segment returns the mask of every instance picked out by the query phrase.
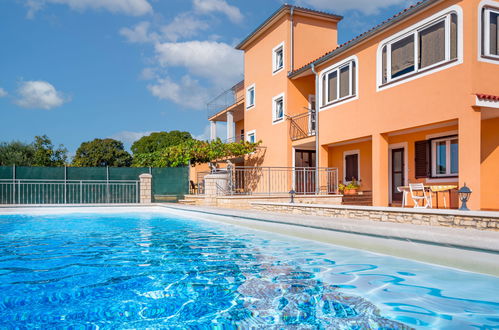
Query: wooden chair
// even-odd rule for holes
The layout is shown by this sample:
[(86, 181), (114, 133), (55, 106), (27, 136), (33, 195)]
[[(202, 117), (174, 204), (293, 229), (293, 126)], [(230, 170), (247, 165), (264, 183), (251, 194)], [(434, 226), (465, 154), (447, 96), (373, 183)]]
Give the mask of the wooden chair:
[(414, 184), (409, 184), (409, 185), (411, 196), (414, 202), (414, 208), (431, 208), (432, 206), (431, 193), (427, 194), (426, 190), (423, 183), (418, 183)]

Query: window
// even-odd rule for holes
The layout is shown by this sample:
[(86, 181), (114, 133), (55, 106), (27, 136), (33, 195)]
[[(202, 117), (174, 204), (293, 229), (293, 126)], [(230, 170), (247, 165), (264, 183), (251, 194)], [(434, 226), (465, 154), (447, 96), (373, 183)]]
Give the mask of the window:
[(284, 94), (281, 94), (273, 98), (273, 115), (272, 120), (273, 118), (273, 123), (277, 123), (283, 121), (284, 117)]
[(284, 43), (281, 43), (281, 44), (274, 48), (273, 51), (273, 64), (272, 68), (273, 70), (273, 74), (274, 74), (280, 71), (284, 68)]
[(254, 130), (247, 132), (247, 141), (253, 143), (257, 142), (256, 141), (256, 131)]
[(499, 59), (499, 9), (488, 8), (484, 8), (482, 15), (482, 55), (485, 56), (494, 58)]
[(358, 181), (359, 179), (360, 181), (359, 166), (359, 153), (358, 149), (353, 151), (348, 151), (344, 153), (344, 182), (350, 182), (354, 180)]
[(334, 103), (356, 95), (356, 60), (351, 60), (332, 69), (323, 74), (322, 79), (321, 93), (322, 97), (322, 107), (327, 106)]
[(255, 104), (256, 99), (255, 90), (255, 86), (254, 84), (247, 88), (246, 98), (247, 102), (246, 108), (248, 109), (254, 106)]
[(444, 138), (432, 140), (432, 177), (453, 176), (458, 176), (458, 140), (457, 136)]
[(452, 12), (440, 17), (427, 24), (416, 28), (400, 37), (395, 38), (384, 45), (381, 50), (381, 83), (385, 84), (403, 77), (419, 72), (430, 69), (458, 58), (458, 18), (456, 13)]

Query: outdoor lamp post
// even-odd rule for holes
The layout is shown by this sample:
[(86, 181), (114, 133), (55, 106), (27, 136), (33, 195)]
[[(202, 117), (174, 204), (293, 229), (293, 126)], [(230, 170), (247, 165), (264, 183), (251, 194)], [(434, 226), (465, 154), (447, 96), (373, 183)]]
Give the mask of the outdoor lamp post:
[(294, 197), (296, 193), (295, 190), (293, 190), (293, 189), (289, 191), (290, 197), (290, 203), (294, 203)]
[(466, 186), (466, 182), (463, 187), (458, 191), (459, 197), (462, 203), (460, 210), (465, 211), (469, 211), (469, 209), (467, 207), (467, 202), (469, 201), (472, 190), (468, 187)]

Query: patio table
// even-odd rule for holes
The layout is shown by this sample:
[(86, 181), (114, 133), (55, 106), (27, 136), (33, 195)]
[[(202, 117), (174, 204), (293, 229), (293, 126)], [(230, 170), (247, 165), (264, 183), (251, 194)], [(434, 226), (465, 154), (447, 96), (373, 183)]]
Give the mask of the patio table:
[[(432, 193), (436, 193), (436, 206), (438, 209), (438, 193), (443, 192), (448, 192), (450, 195), (450, 191), (458, 188), (458, 186), (454, 185), (425, 185), (424, 187), (426, 191), (430, 193), (430, 201), (432, 201)], [(396, 188), (398, 191), (403, 193), (402, 203), (402, 207), (406, 207), (407, 198), (407, 194), (410, 193), (410, 187), (408, 186), (400, 186)], [(446, 198), (444, 194), (444, 208), (447, 208)], [(431, 203), (431, 207), (433, 207)]]

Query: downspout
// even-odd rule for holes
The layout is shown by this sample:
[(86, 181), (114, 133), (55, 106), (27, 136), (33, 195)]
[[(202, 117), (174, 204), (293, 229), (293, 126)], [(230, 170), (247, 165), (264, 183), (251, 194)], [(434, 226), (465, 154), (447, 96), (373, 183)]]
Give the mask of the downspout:
[(319, 76), (315, 69), (315, 65), (313, 62), (311, 65), (311, 70), (315, 75), (315, 110), (314, 108), (315, 114), (315, 132), (316, 140), (315, 138), (316, 160), (316, 168), (315, 172), (316, 194), (318, 195), (320, 191), (320, 185), (319, 178), (320, 180), (319, 169), (319, 99), (318, 95), (319, 85)]
[(291, 51), (290, 58), (290, 72), (294, 71), (294, 6), (291, 6), (290, 13), (291, 24), (290, 31), (290, 53)]

